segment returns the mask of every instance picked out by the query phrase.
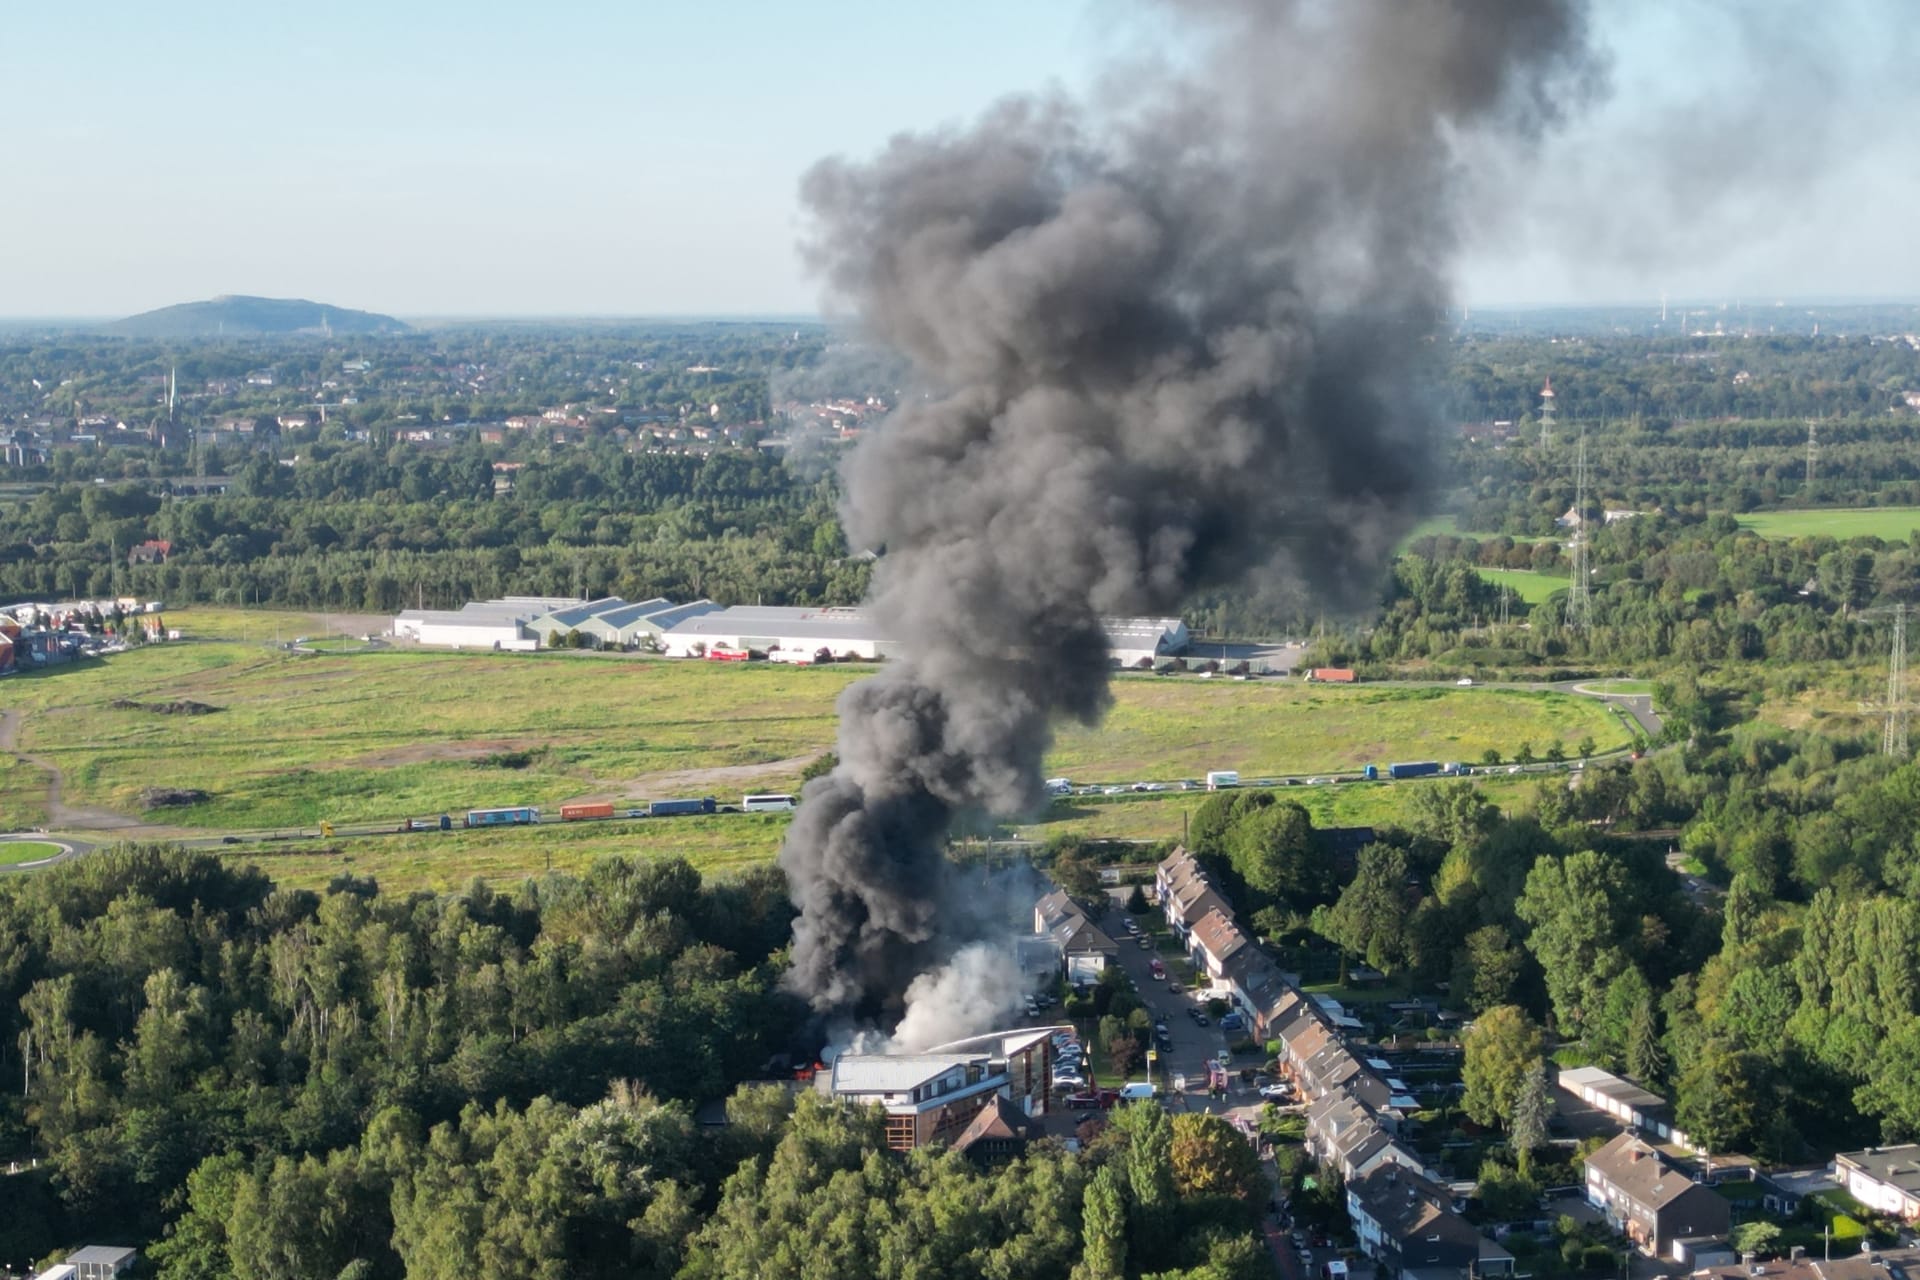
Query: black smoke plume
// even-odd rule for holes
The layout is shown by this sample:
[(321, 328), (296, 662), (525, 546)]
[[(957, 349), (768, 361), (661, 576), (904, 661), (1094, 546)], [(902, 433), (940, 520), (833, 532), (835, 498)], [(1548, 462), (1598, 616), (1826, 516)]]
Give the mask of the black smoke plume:
[(852, 545), (884, 547), (870, 605), (906, 656), (842, 697), (838, 769), (809, 785), (780, 857), (799, 910), (789, 984), (824, 1014), (898, 1017), (909, 990), (952, 998), (936, 974), (981, 927), (942, 856), (949, 823), (964, 810), (1016, 816), (1039, 807), (1043, 757), (1058, 717), (1093, 723), (1109, 705), (1104, 615), (1173, 611), (1193, 591), (1281, 572), (1344, 601), (1370, 590), (1431, 469), (1422, 373), (1462, 223), (1462, 164), (1475, 146), (1534, 135), (1593, 82), (1582, 6), (1569, 0), (1188, 0), (1147, 10), (1172, 52), (1114, 75), (1095, 111), (1055, 97), (1002, 102), (970, 130), (897, 138), (872, 162), (824, 161), (804, 179), (811, 262), (873, 337), (907, 357), (918, 384), (846, 462), (844, 518)]

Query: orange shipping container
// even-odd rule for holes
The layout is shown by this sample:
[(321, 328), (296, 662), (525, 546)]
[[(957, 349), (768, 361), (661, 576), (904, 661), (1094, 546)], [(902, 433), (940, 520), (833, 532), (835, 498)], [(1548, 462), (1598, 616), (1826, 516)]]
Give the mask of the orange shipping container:
[(1313, 680), (1321, 682), (1353, 683), (1356, 679), (1353, 669), (1333, 668), (1312, 669), (1310, 675)]
[(614, 814), (614, 805), (609, 802), (562, 805), (560, 811), (561, 821), (570, 821), (611, 818)]

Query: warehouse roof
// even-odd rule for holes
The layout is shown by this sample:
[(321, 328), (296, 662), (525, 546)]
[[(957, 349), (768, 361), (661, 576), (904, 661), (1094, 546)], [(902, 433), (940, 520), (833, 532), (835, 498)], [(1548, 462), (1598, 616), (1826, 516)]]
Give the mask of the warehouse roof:
[[(540, 620), (563, 627), (576, 628), (580, 623), (631, 607), (627, 601), (618, 597), (607, 597), (588, 602), (573, 602), (566, 607), (554, 610)], [(658, 604), (666, 604), (663, 599)]]
[(885, 641), (880, 628), (870, 615), (859, 609), (756, 606), (733, 606), (713, 610), (675, 623), (671, 629), (676, 636), (772, 636), (827, 641)]

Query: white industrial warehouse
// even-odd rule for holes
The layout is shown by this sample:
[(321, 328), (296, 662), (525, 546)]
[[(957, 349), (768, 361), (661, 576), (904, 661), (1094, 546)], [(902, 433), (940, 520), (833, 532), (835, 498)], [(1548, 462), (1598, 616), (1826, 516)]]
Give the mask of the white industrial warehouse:
[[(899, 646), (864, 609), (847, 607), (721, 606), (707, 600), (675, 605), (661, 597), (634, 603), (615, 597), (589, 601), (555, 597), (509, 597), (465, 604), (460, 610), (408, 610), (394, 617), (392, 636), (424, 645), (465, 649), (522, 650), (559, 646), (577, 634), (595, 648), (652, 648), (672, 657), (697, 657), (718, 652), (763, 654), (777, 661), (808, 662), (823, 651), (836, 660), (876, 660), (898, 654)], [(1188, 629), (1180, 618), (1103, 618), (1112, 660), (1127, 667), (1182, 653), (1190, 643)]]

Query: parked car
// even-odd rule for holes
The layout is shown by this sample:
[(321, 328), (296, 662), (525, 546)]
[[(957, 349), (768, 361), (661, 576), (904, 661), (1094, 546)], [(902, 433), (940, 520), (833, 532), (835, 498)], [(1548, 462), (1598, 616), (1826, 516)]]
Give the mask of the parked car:
[(1189, 1009), (1189, 1013), (1196, 1025), (1202, 1027), (1209, 1025), (1209, 1020), (1207, 1015), (1197, 1007), (1193, 1007)]
[(1152, 949), (1154, 945), (1152, 938), (1145, 936), (1141, 936), (1138, 940), (1138, 945), (1141, 949), (1148, 950)]
[(1112, 1107), (1119, 1097), (1118, 1091), (1107, 1089), (1084, 1091), (1069, 1095), (1065, 1101), (1067, 1106), (1072, 1109), (1107, 1109)]
[(1185, 990), (1183, 984), (1176, 980), (1169, 982), (1168, 989), (1171, 993), (1177, 995), (1182, 994)]
[(1239, 1030), (1244, 1026), (1244, 1020), (1239, 1012), (1235, 1011), (1223, 1015), (1218, 1022), (1222, 1030)]
[(1259, 1095), (1264, 1101), (1283, 1103), (1291, 1099), (1292, 1091), (1288, 1086), (1282, 1083), (1274, 1083), (1262, 1087), (1259, 1091)]

